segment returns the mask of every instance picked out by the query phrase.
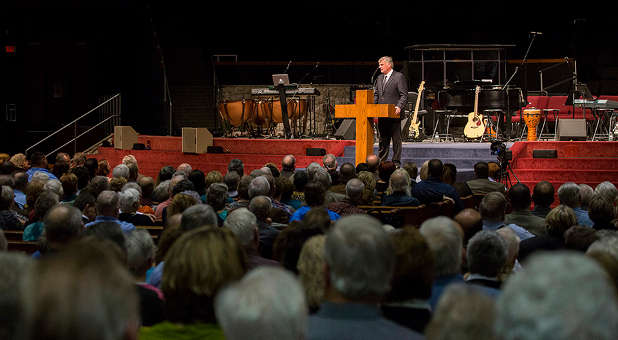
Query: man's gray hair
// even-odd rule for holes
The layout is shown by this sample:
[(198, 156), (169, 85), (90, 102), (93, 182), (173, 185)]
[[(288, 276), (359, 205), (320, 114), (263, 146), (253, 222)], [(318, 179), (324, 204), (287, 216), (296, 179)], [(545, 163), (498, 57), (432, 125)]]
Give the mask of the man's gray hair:
[(386, 63), (389, 63), (392, 67), (394, 64), (392, 57), (388, 56), (385, 56), (381, 57), (378, 61), (378, 62), (382, 61)]
[(586, 339), (605, 340), (615, 339), (618, 332), (618, 305), (616, 292), (605, 271), (591, 259), (577, 253), (559, 252), (536, 254), (526, 263), (525, 271), (518, 272), (506, 282), (497, 301), (497, 317), (495, 329), (499, 338), (506, 340), (524, 339), (529, 340), (543, 339), (564, 340)]
[(506, 243), (496, 231), (483, 230), (478, 232), (469, 240), (467, 248), (467, 262), (471, 274), (480, 274), (489, 277), (497, 277), (506, 262), (507, 256), (507, 252)]
[(0, 320), (0, 339), (14, 339), (19, 322), (20, 305), (21, 301), (20, 297), (23, 287), (23, 277), (30, 269), (34, 263), (31, 258), (21, 253), (5, 252), (0, 252), (0, 309), (2, 313)]
[(412, 195), (411, 194), (410, 187), (410, 178), (408, 172), (404, 169), (399, 168), (395, 170), (391, 175), (389, 182), (391, 191), (391, 194), (396, 193), (403, 193), (408, 196)]
[(614, 184), (608, 181), (605, 181), (600, 183), (595, 187), (594, 192), (595, 195), (599, 195), (604, 196), (608, 199), (613, 203), (615, 202), (618, 197), (618, 190)]
[(493, 325), (495, 321), (495, 303), (493, 299), (482, 291), (473, 286), (464, 284), (453, 284), (446, 287), (437, 305), (432, 318), (425, 331), (427, 339), (444, 339), (475, 340), (479, 339), (488, 340), (496, 339), (493, 329)]
[(137, 190), (141, 198), (142, 194), (142, 189), (140, 185), (136, 182), (128, 182), (122, 187), (121, 191), (124, 191), (128, 189), (133, 189)]
[(33, 175), (31, 179), (31, 181), (35, 181), (35, 180), (43, 182), (47, 182), (49, 179), (49, 175), (41, 171), (36, 171)]
[(570, 182), (566, 182), (560, 186), (557, 192), (560, 203), (567, 206), (571, 208), (575, 208), (580, 206), (581, 199), (580, 198), (579, 187), (576, 183)]
[(140, 194), (135, 188), (129, 188), (119, 193), (119, 205), (121, 212), (126, 213), (135, 213), (139, 207), (139, 202)]
[(312, 181), (313, 179), (313, 175), (315, 174), (316, 170), (322, 168), (322, 167), (319, 163), (315, 162), (311, 162), (306, 168), (307, 176), (309, 181)]
[(128, 166), (124, 164), (119, 164), (113, 168), (112, 173), (112, 177), (115, 178), (119, 178), (121, 177), (126, 179), (129, 180), (130, 176), (130, 170)]
[(190, 164), (186, 163), (183, 163), (179, 165), (177, 169), (177, 172), (182, 172), (186, 175), (187, 179), (192, 171), (192, 168)]
[(337, 165), (337, 160), (335, 156), (335, 155), (328, 153), (330, 154), (326, 154), (323, 158), (323, 162), (324, 166), (328, 169), (336, 169)]
[(356, 201), (360, 200), (362, 198), (362, 194), (365, 188), (365, 186), (363, 182), (357, 178), (352, 178), (347, 182), (346, 187), (346, 194), (351, 200)]
[(62, 184), (59, 180), (55, 179), (49, 179), (44, 185), (43, 189), (45, 190), (49, 190), (55, 193), (61, 198), (64, 196), (64, 191), (62, 185)]
[(205, 204), (198, 204), (192, 206), (188, 208), (182, 213), (181, 222), (181, 229), (185, 230), (189, 230), (201, 227), (206, 225), (216, 227), (218, 226), (218, 222), (217, 215), (213, 208), (209, 205)]
[(330, 281), (334, 288), (348, 299), (359, 299), (372, 296), (383, 296), (390, 288), (390, 283), (394, 268), (395, 258), (393, 246), (388, 234), (382, 228), (382, 224), (376, 219), (367, 215), (351, 215), (339, 219), (327, 235), (325, 245), (325, 259), (330, 271)]
[(457, 224), (451, 218), (440, 216), (426, 220), (421, 226), (420, 232), (427, 242), (434, 256), (435, 262), (435, 278), (446, 276), (453, 275), (460, 273), (461, 268), (463, 241), (463, 236)]
[(254, 214), (245, 207), (233, 210), (227, 217), (224, 222), (223, 227), (227, 228), (235, 234), (240, 244), (244, 247), (251, 245), (254, 240), (257, 228), (257, 220)]
[(326, 169), (321, 167), (316, 169), (311, 180), (310, 178), (310, 181), (312, 181), (320, 183), (325, 190), (328, 190), (332, 184), (332, 180), (330, 175)]
[(506, 206), (506, 198), (502, 193), (498, 192), (491, 192), (484, 196), (479, 205), (479, 211), (483, 220), (491, 222), (502, 222), (504, 219), (505, 210)]
[(134, 276), (138, 277), (144, 274), (154, 259), (156, 248), (152, 237), (148, 231), (143, 229), (135, 229), (124, 235), (125, 236), (127, 255), (127, 263), (129, 270)]
[(281, 268), (269, 266), (263, 266), (250, 271), (242, 280), (229, 286), (219, 293), (215, 300), (215, 311), (217, 319), (224, 331), (227, 340), (245, 339), (266, 340), (274, 339), (281, 340), (293, 340), (304, 339), (306, 335), (308, 310), (303, 290), (295, 276)]
[(96, 208), (97, 214), (102, 215), (113, 215), (113, 211), (117, 211), (118, 207), (119, 200), (119, 196), (117, 192), (109, 190), (104, 190), (98, 195), (96, 203)]
[(252, 197), (264, 195), (266, 196), (269, 195), (270, 191), (270, 185), (268, 182), (267, 178), (264, 176), (258, 176), (251, 181), (248, 188), (249, 198), (254, 198)]
[(159, 183), (153, 191), (152, 197), (153, 201), (158, 202), (162, 202), (168, 199), (169, 197), (170, 190), (169, 189), (171, 181), (172, 180), (166, 180), (160, 183)]
[(11, 206), (14, 199), (14, 192), (13, 190), (10, 186), (4, 185), (1, 186), (0, 195), (0, 210), (3, 209), (8, 210)]
[(591, 244), (587, 249), (586, 254), (597, 252), (602, 252), (606, 253), (610, 255), (618, 262), (618, 234), (614, 233), (613, 235), (603, 236), (599, 239)]
[(583, 209), (587, 210), (588, 206), (589, 203), (594, 193), (594, 192), (593, 188), (586, 184), (579, 184), (580, 202), (580, 207)]

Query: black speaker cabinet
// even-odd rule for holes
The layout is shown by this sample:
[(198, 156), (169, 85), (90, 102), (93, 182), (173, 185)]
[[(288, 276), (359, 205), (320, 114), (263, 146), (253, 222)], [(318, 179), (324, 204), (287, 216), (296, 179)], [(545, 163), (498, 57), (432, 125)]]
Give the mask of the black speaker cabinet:
[(587, 139), (586, 128), (586, 123), (585, 119), (561, 119), (558, 121), (557, 134), (557, 139), (561, 141), (584, 141)]
[(355, 119), (344, 119), (335, 133), (335, 137), (338, 139), (349, 140), (354, 140), (355, 138)]
[(322, 156), (326, 155), (326, 150), (322, 148), (307, 148), (306, 151), (306, 156)]

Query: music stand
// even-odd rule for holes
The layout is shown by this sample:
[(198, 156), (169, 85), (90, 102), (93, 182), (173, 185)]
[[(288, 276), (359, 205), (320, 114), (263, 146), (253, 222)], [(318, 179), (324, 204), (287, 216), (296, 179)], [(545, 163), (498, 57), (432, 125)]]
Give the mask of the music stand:
[(273, 74), (272, 76), (273, 84), (274, 86), (285, 85), (289, 85), (290, 83), (288, 74)]

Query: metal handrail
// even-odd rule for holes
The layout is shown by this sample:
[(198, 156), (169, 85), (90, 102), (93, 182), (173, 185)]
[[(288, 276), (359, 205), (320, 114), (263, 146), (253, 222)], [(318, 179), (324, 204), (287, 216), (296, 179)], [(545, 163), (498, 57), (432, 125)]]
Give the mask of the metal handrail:
[[(120, 96), (120, 92), (107, 100), (98, 105), (94, 108), (62, 127), (33, 145), (26, 149), (25, 152), (27, 154), (29, 150), (33, 149), (33, 148), (55, 135), (61, 131), (72, 125), (89, 114), (93, 112), (109, 102)], [(73, 141), (78, 138), (77, 137), (72, 140)], [(105, 120), (106, 122), (109, 118)], [(97, 126), (101, 124), (97, 124), (96, 126)], [(114, 115), (114, 116), (118, 116), (119, 115)], [(110, 118), (113, 117), (113, 116), (110, 116)], [(66, 146), (66, 144), (62, 146)], [(58, 150), (57, 148), (55, 151)], [(89, 131), (92, 129), (88, 130)]]
[(105, 119), (89, 129), (85, 131), (78, 136), (75, 137), (71, 140), (59, 147), (53, 151), (45, 155), (48, 157), (55, 152), (61, 149), (69, 144), (73, 142), (82, 136), (86, 134), (97, 127), (106, 122), (112, 118), (121, 116), (119, 114), (115, 114)]

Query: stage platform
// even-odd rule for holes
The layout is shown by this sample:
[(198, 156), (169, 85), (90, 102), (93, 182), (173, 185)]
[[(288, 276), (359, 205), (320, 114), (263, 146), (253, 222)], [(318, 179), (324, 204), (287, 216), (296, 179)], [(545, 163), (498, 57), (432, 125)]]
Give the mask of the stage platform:
[[(150, 140), (151, 150), (119, 150), (109, 147), (101, 147), (94, 156), (98, 159), (107, 159), (112, 167), (120, 163), (123, 157), (128, 154), (133, 154), (138, 160), (141, 174), (156, 177), (160, 168), (167, 165), (177, 166), (185, 162), (206, 173), (215, 169), (225, 174), (229, 160), (236, 158), (241, 159), (245, 165), (245, 174), (270, 162), (280, 166), (282, 158), (287, 154), (294, 154), (297, 160), (297, 168), (304, 168), (313, 161), (321, 163), (322, 156), (306, 156), (306, 148), (322, 148), (336, 156), (340, 165), (345, 162), (354, 162), (355, 142), (350, 140), (280, 139), (214, 138), (214, 145), (222, 147), (225, 153), (219, 154), (182, 154), (182, 141), (180, 137), (159, 136), (139, 136), (139, 142), (145, 144)], [(505, 143), (513, 153), (511, 181), (515, 183), (517, 179), (532, 188), (539, 180), (548, 180), (557, 188), (565, 182), (585, 183), (593, 187), (606, 179), (618, 185), (618, 142), (595, 141), (571, 142), (538, 141)], [(420, 167), (424, 161), (434, 158), (440, 159), (446, 163), (454, 163), (458, 169), (458, 181), (464, 181), (472, 177), (474, 163), (481, 161), (497, 161), (497, 156), (491, 154), (490, 143), (434, 143), (403, 143), (402, 162), (414, 162)], [(557, 150), (558, 159), (543, 159), (533, 158), (532, 154), (535, 149)], [(377, 144), (373, 150), (377, 153)]]

